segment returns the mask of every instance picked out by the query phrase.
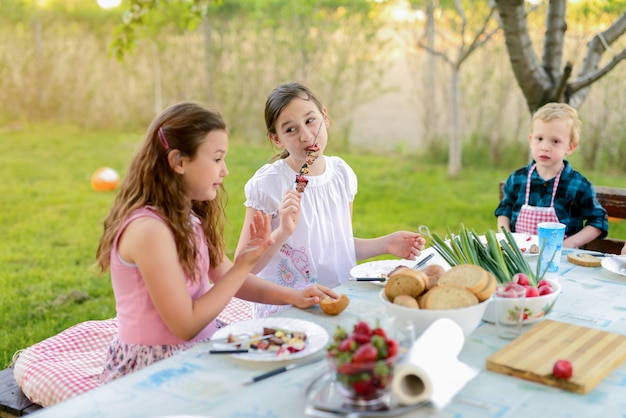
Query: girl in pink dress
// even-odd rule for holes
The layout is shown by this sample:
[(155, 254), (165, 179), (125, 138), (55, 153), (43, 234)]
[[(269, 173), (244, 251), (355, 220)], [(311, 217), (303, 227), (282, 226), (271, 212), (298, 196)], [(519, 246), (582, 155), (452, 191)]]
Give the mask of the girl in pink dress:
[(215, 319), (234, 296), (250, 301), (283, 305), (289, 304), (302, 308), (310, 307), (326, 296), (338, 297), (331, 289), (318, 285), (304, 289), (291, 289), (265, 281), (251, 274), (251, 269), (273, 243), (268, 216), (257, 213), (249, 226), (252, 238), (232, 263), (226, 255), (223, 236), (225, 221), (224, 209), (225, 193), (223, 181), (228, 172), (225, 161), (228, 148), (228, 131), (221, 115), (192, 103), (181, 103), (167, 109), (153, 121), (131, 164), (112, 209), (104, 223), (104, 229), (97, 251), (97, 262), (102, 271), (110, 269), (119, 326), (118, 334), (110, 346), (101, 381), (107, 382), (142, 368), (211, 337), (215, 329)]

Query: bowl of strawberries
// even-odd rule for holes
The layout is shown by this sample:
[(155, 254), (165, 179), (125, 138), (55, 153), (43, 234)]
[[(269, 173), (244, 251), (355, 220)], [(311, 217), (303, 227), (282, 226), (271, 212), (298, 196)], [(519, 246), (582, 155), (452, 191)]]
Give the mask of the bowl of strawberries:
[(383, 407), (386, 403), (385, 399), (389, 392), (398, 353), (398, 344), (396, 340), (389, 337), (384, 329), (379, 326), (372, 327), (365, 321), (358, 321), (350, 332), (339, 326), (335, 331), (332, 341), (327, 350), (329, 367), (334, 372), (336, 386), (339, 392), (350, 406), (362, 409), (377, 409)]

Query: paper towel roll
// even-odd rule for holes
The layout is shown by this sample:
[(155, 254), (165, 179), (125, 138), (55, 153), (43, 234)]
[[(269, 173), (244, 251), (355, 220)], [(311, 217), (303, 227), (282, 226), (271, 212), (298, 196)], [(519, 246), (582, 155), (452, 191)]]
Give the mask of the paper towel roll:
[(477, 371), (460, 362), (457, 358), (464, 344), (464, 335), (460, 326), (455, 322), (449, 319), (441, 318), (430, 325), (412, 346), (404, 362), (397, 365), (394, 372), (391, 391), (401, 404), (410, 405), (429, 400), (436, 406), (441, 408), (472, 378), (476, 375)]

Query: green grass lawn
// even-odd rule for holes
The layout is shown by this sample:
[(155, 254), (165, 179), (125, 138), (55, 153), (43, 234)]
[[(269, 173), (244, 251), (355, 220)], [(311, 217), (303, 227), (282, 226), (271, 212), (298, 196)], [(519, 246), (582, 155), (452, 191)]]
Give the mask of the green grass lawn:
[[(114, 302), (108, 274), (100, 274), (93, 266), (102, 223), (110, 208), (116, 192), (96, 192), (91, 189), (90, 178), (93, 171), (102, 166), (112, 167), (123, 176), (136, 146), (143, 136), (142, 132), (127, 133), (85, 132), (67, 127), (41, 126), (18, 132), (0, 131), (2, 178), (0, 182), (0, 325), (0, 369), (6, 368), (16, 351), (55, 334), (81, 321), (114, 317)], [(415, 155), (372, 155), (339, 153), (355, 170), (359, 178), (359, 190), (354, 207), (354, 234), (365, 239), (400, 229), (416, 230), (422, 224), (444, 235), (448, 226), (455, 232), (461, 223), (481, 233), (496, 226), (493, 212), (498, 202), (498, 183), (506, 178), (510, 170), (495, 170), (488, 167), (469, 167), (455, 180), (447, 178), (445, 166), (428, 164), (428, 158)], [(232, 143), (227, 159), (230, 174), (226, 181), (229, 196), (228, 215), (230, 222), (228, 233), (229, 253), (234, 252), (244, 213), (243, 185), (256, 169), (268, 160), (272, 152), (268, 144), (264, 142), (253, 146)], [(600, 173), (584, 173), (597, 185), (625, 187), (625, 182), (618, 176)], [(626, 224), (611, 224), (611, 237), (626, 238)]]

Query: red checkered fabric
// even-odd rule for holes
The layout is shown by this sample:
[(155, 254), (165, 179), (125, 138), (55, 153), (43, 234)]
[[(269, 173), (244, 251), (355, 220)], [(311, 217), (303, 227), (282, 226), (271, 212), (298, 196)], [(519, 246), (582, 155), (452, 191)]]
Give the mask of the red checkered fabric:
[(26, 396), (33, 402), (42, 406), (47, 407), (93, 389), (100, 385), (100, 379), (110, 342), (117, 335), (118, 325), (117, 317), (108, 320), (82, 322), (20, 352), (14, 366), (14, 377), (17, 383)]
[(253, 317), (253, 303), (234, 297), (231, 300), (217, 318), (218, 326), (223, 326), (231, 324), (235, 322), (252, 319)]

